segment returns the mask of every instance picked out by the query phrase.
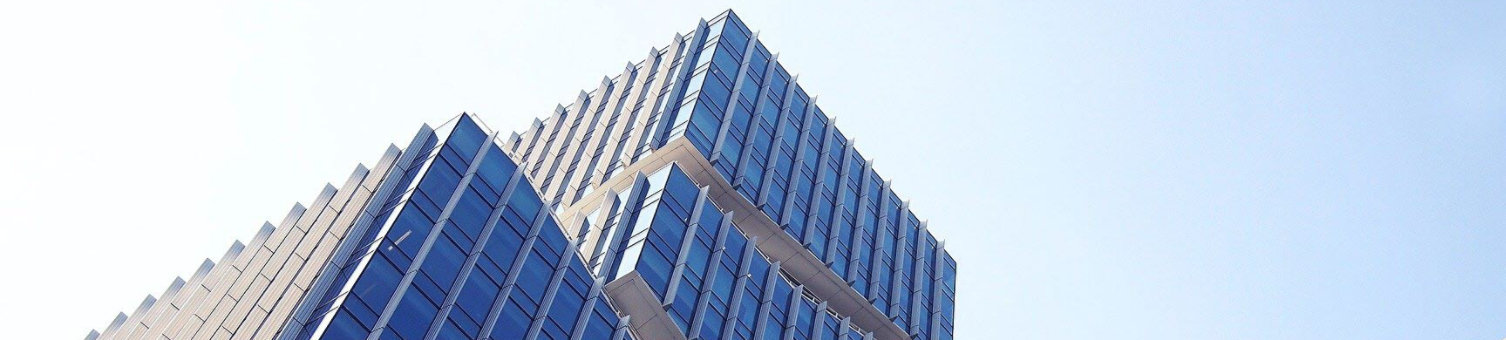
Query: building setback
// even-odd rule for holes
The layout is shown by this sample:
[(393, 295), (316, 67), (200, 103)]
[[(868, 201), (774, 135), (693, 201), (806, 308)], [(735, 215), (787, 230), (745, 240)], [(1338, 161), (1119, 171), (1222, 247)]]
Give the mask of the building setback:
[(467, 113), (437, 127), (424, 126), (406, 147), (391, 146), (373, 167), (359, 166), (342, 186), (327, 186), (308, 206), (298, 205), (278, 224), (266, 223), (249, 243), (236, 243), (217, 261), (206, 260), (190, 279), (176, 279), (160, 297), (149, 296), (134, 312), (87, 336), (93, 339), (953, 339), (957, 263), (833, 123), (734, 12), (727, 11), (676, 37), (670, 45), (649, 50), (648, 56), (519, 133), (502, 136)]

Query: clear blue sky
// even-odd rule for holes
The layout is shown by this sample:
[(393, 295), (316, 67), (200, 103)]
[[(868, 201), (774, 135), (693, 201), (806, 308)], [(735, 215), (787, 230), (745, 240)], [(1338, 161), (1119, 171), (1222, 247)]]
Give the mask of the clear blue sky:
[(77, 338), (180, 276), (302, 200), (426, 122), (439, 122), (461, 111), (479, 112), (494, 128), (518, 129), (696, 22), (730, 6), (739, 12), (844, 130), (929, 223), (960, 262), (959, 339), (1499, 339), (1506, 336), (1506, 3), (1432, 1), (1413, 4), (1376, 1), (1254, 4), (1245, 1), (1071, 4), (998, 2), (965, 4), (772, 2), (752, 4), (652, 3), (503, 4), (480, 2), (423, 6), (362, 1), (318, 2), (101, 1), (96, 3), (19, 2), (0, 5), (0, 158), (0, 226), (0, 259), (7, 271), (0, 322), (10, 338)]

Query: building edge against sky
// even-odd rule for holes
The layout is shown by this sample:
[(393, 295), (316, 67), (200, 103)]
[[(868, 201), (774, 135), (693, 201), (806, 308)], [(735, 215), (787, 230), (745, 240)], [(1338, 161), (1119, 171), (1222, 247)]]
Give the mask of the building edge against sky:
[(700, 159), (709, 164), (708, 170), (760, 212), (877, 308), (911, 334), (951, 334), (955, 295), (955, 262), (900, 199), (830, 119), (734, 12), (728, 11), (700, 23), (693, 31), (677, 35), (670, 45), (650, 50), (644, 61), (629, 64), (621, 74), (604, 78), (596, 89), (581, 92), (575, 101), (560, 107), (522, 133), (511, 137), (508, 145), (548, 201), (560, 209), (574, 205), (618, 173), (676, 143), (687, 143)]
[(298, 205), (280, 225), (267, 224), (248, 244), (237, 243), (217, 262), (207, 261), (189, 280), (175, 280), (160, 299), (150, 297), (137, 309), (90, 338), (357, 338), (373, 333), (404, 338), (743, 338), (952, 339), (956, 262), (820, 109), (733, 12), (727, 11), (698, 25), (601, 84), (518, 134), (501, 137), (465, 113), (438, 129), (425, 127), (406, 148), (391, 147), (371, 170), (360, 166), (342, 187), (327, 186), (309, 207)]

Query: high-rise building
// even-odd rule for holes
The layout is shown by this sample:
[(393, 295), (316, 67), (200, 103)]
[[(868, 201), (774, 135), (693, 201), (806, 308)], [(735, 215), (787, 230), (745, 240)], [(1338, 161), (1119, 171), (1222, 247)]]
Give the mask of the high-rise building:
[(808, 95), (733, 12), (727, 11), (698, 25), (601, 84), (519, 133), (503, 137), (466, 113), (434, 129), (426, 125), (404, 149), (392, 146), (372, 168), (360, 166), (341, 187), (327, 186), (308, 207), (298, 205), (278, 225), (266, 224), (248, 244), (237, 243), (217, 262), (207, 260), (191, 278), (175, 280), (160, 298), (149, 297), (130, 315), (123, 314), (92, 339), (952, 339), (956, 261)]

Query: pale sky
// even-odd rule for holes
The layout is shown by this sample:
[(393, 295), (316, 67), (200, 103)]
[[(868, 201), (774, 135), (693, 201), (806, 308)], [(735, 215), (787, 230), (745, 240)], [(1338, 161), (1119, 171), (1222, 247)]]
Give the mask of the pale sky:
[(235, 239), (248, 239), (265, 220), (279, 220), (295, 202), (311, 200), (325, 183), (342, 181), (358, 162), (374, 162), (388, 143), (407, 139), (422, 123), (438, 123), (463, 111), (479, 113), (493, 128), (516, 130), (691, 27), (699, 19), (733, 7), (808, 90), (928, 223), (959, 261), (958, 339), (1499, 339), (1506, 335), (1506, 3), (1427, 1), (1420, 5), (1372, 1), (1253, 4), (1249, 1), (1068, 4), (1057, 1), (937, 5), (926, 3), (644, 3), (590, 2), (513, 4), (485, 1), (417, 5), (376, 1), (13, 1), (0, 4), (0, 221), (1, 339), (77, 339), (192, 271), (203, 258), (218, 258)]

